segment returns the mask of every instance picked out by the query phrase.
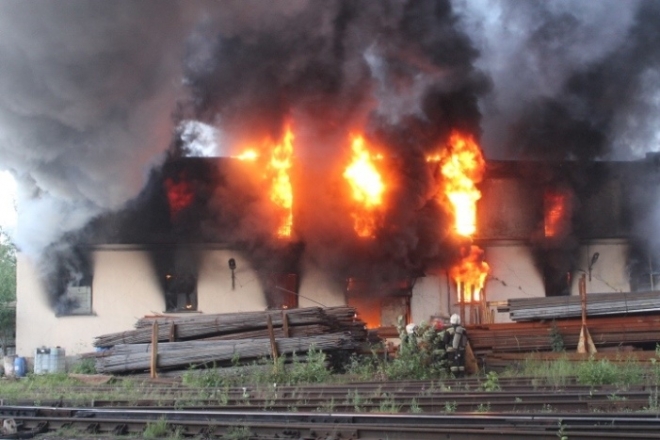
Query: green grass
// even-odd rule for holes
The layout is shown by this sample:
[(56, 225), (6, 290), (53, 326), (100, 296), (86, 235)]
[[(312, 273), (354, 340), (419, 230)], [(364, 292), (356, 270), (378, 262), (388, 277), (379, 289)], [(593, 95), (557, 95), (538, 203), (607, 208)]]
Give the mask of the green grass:
[(165, 418), (162, 418), (154, 422), (148, 423), (142, 434), (142, 439), (180, 440), (183, 439), (182, 428), (179, 427), (174, 429), (170, 426)]

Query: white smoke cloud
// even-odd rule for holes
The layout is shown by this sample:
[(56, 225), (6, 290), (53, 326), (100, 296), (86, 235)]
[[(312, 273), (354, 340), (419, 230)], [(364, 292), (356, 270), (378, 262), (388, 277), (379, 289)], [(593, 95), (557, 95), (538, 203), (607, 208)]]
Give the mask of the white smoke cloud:
[(181, 91), (180, 61), (182, 57), (184, 33), (188, 16), (178, 2), (143, 1), (83, 2), (67, 0), (57, 2), (8, 0), (0, 3), (0, 113), (0, 167), (11, 171), (24, 186), (19, 202), (19, 226), (14, 238), (21, 249), (35, 255), (68, 232), (78, 229), (94, 216), (107, 210), (117, 209), (141, 190), (147, 172), (170, 143), (172, 131), (171, 115)]

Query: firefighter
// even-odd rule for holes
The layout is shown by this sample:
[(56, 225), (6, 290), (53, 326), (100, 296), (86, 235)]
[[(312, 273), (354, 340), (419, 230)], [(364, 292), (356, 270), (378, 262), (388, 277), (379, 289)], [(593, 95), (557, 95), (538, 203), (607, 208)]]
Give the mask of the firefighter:
[(449, 371), (454, 377), (463, 377), (465, 374), (465, 354), (467, 343), (467, 334), (466, 330), (461, 324), (461, 319), (457, 314), (453, 314), (450, 319), (450, 326), (445, 330), (443, 343), (444, 344)]

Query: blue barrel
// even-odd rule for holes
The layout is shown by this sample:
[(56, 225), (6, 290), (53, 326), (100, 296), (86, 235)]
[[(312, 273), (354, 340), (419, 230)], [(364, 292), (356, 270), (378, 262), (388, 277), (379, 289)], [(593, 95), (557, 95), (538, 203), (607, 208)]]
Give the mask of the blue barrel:
[(14, 363), (14, 373), (16, 377), (25, 377), (25, 376), (27, 372), (27, 365), (26, 358), (24, 357), (20, 357), (20, 356), (15, 358)]

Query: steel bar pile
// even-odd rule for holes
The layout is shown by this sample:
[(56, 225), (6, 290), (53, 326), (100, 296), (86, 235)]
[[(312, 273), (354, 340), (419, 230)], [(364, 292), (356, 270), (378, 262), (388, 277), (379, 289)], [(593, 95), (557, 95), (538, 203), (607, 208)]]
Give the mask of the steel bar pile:
[[(271, 347), (270, 338), (227, 341), (189, 341), (158, 344), (158, 368), (170, 369), (217, 363), (229, 363), (234, 359), (238, 358), (245, 361), (266, 357), (271, 353)], [(96, 358), (96, 368), (99, 373), (114, 373), (147, 370), (150, 366), (152, 344), (122, 344), (114, 347), (109, 352)], [(299, 338), (282, 338), (277, 341), (277, 350), (280, 355), (286, 355), (296, 353), (306, 353), (312, 346), (320, 350), (354, 349), (356, 345), (348, 333), (334, 333), (330, 334)]]
[(302, 309), (291, 309), (284, 312), (277, 310), (258, 312), (246, 312), (222, 314), (196, 315), (189, 317), (174, 317), (170, 316), (153, 318), (141, 318), (136, 324), (136, 329), (128, 331), (109, 334), (97, 337), (94, 345), (98, 347), (113, 346), (119, 344), (127, 344), (146, 343), (151, 341), (152, 326), (154, 322), (158, 322), (159, 326), (158, 341), (170, 341), (172, 332), (172, 325), (176, 326), (175, 336), (177, 340), (185, 340), (198, 339), (202, 337), (219, 336), (225, 334), (234, 334), (258, 330), (263, 330), (267, 328), (267, 317), (270, 316), (274, 327), (282, 328), (285, 314), (289, 326), (317, 324), (326, 325), (333, 321), (331, 317), (324, 313), (322, 308), (304, 308)]
[(288, 358), (293, 354), (304, 354), (313, 346), (319, 350), (331, 352), (342, 350), (356, 351), (367, 339), (368, 335), (364, 322), (356, 319), (356, 308), (345, 306), (325, 308), (314, 307), (310, 308), (191, 316), (159, 316), (139, 319), (134, 330), (103, 335), (96, 338), (94, 344), (98, 347), (108, 347), (105, 351), (86, 355), (95, 358), (97, 371), (103, 373), (140, 372), (150, 368), (153, 374), (156, 368), (163, 370), (184, 369), (194, 366), (215, 365), (219, 367), (248, 364), (260, 358), (284, 356)]
[[(506, 306), (498, 307), (498, 311), (503, 312), (508, 311), (511, 319), (515, 321), (526, 321), (546, 319), (561, 319), (579, 317), (581, 313), (580, 296), (561, 296), (554, 297), (509, 299)], [(587, 316), (602, 316), (623, 315), (660, 312), (660, 291), (644, 292), (593, 293), (587, 295)]]
[[(581, 327), (581, 320), (577, 319), (570, 320), (535, 322), (508, 323), (468, 326), (469, 343), (477, 356), (492, 353), (511, 353), (549, 351), (553, 350), (553, 343), (556, 338), (560, 338), (565, 350), (575, 350), (577, 346)], [(660, 315), (652, 316), (602, 317), (589, 319), (588, 325), (594, 343), (598, 348), (640, 344), (654, 344), (660, 340)]]

